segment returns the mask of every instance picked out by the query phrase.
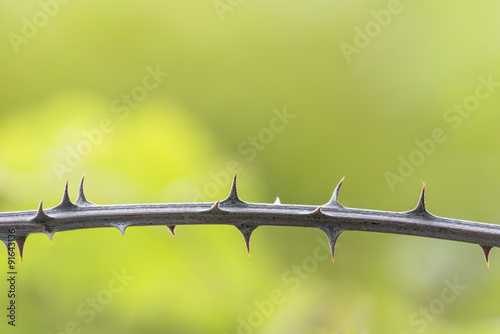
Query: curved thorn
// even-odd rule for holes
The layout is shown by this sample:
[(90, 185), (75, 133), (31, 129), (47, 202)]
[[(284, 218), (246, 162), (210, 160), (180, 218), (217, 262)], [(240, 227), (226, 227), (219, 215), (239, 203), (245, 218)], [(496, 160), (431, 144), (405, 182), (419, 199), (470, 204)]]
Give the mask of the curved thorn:
[(41, 200), (38, 207), (36, 216), (33, 218), (36, 220), (43, 221), (51, 219), (45, 212), (43, 208), (43, 200)]
[(61, 204), (65, 204), (64, 203), (68, 204), (72, 204), (71, 200), (69, 196), (68, 187), (68, 179), (65, 184), (65, 186), (62, 200)]
[(80, 206), (85, 206), (94, 205), (93, 203), (89, 202), (86, 198), (84, 191), (84, 184), (85, 176), (84, 174), (81, 180), (79, 188), (78, 197), (74, 204), (76, 204)]
[(73, 209), (77, 207), (75, 204), (73, 204), (70, 198), (68, 188), (68, 181), (66, 181), (62, 200), (60, 204), (53, 209)]
[(220, 204), (224, 205), (225, 204), (230, 204), (238, 206), (246, 206), (247, 204), (238, 197), (237, 188), (237, 173), (235, 172), (230, 192), (227, 198), (220, 202)]
[(211, 208), (203, 212), (208, 213), (213, 213), (217, 214), (222, 213), (226, 213), (220, 207), (220, 201), (216, 201), (212, 206)]
[(234, 225), (242, 234), (244, 239), (248, 254), (249, 257), (250, 255), (250, 240), (252, 232), (259, 226), (252, 226), (244, 224), (236, 224), (238, 225)]
[(18, 247), (20, 258), (20, 262), (24, 261), (23, 260), (24, 246), (27, 236), (19, 236), (21, 237), (17, 237), (15, 240)]
[(431, 214), (427, 211), (425, 203), (425, 184), (426, 183), (422, 182), (423, 184), (419, 200), (415, 208), (409, 212), (413, 214), (425, 215), (429, 215)]
[(110, 225), (118, 229), (123, 236), (124, 238), (125, 236), (125, 234), (126, 228), (130, 225), (126, 224), (114, 224)]
[(276, 197), (276, 199), (274, 203), (273, 204), (277, 205), (281, 205), (282, 204), (279, 197)]
[(39, 205), (38, 207), (36, 216), (31, 220), (35, 222), (43, 225), (44, 229), (43, 233), (45, 233), (49, 238), (52, 243), (53, 241), (53, 235), (55, 231), (50, 230), (47, 225), (46, 222), (53, 219), (52, 217), (48, 216), (45, 212), (43, 208), (43, 200), (42, 200)]
[(482, 248), (486, 262), (488, 269), (489, 267), (489, 256), (490, 252), (493, 247), (492, 246), (478, 245)]
[(322, 206), (318, 206), (314, 211), (307, 215), (315, 218), (320, 218), (324, 216), (326, 216), (322, 211)]
[(324, 205), (325, 207), (342, 208), (344, 207), (339, 203), (338, 198), (339, 200), (339, 192), (342, 184), (345, 178), (345, 176), (344, 176), (337, 185), (329, 202)]
[(47, 235), (51, 242), (53, 242), (53, 234), (55, 233), (48, 231), (43, 232)]
[(175, 231), (176, 225), (167, 225), (167, 226), (172, 234), (173, 235), (175, 236)]
[(335, 250), (336, 242), (339, 236), (342, 233), (342, 229), (338, 227), (329, 225), (324, 225), (326, 226), (320, 226), (319, 228), (327, 235), (330, 247), (332, 259), (332, 264), (335, 260)]

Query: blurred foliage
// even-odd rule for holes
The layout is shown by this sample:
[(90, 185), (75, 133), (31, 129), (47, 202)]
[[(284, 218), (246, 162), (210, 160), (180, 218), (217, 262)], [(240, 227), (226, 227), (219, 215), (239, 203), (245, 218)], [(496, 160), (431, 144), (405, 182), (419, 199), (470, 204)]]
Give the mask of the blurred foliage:
[[(0, 92), (0, 211), (32, 210), (43, 197), (47, 207), (58, 204), (66, 178), (75, 199), (77, 183), (85, 172), (88, 199), (99, 204), (191, 201), (224, 199), (229, 189), (231, 173), (238, 169), (240, 196), (247, 201), (272, 202), (277, 195), (286, 203), (325, 204), (339, 178), (346, 176), (340, 202), (347, 206), (399, 211), (411, 209), (416, 203), (422, 180), (427, 184), (429, 210), (438, 215), (497, 223), (500, 180), (499, 92), (493, 92), (454, 130), (444, 117), (447, 109), (473, 95), (481, 77), (500, 81), (499, 3), (490, 1), (469, 2), (375, 1), (175, 1), (111, 2), (42, 0), (23, 2), (0, 0)], [(325, 236), (318, 230), (261, 227), (252, 237), (252, 257), (248, 260), (239, 231), (227, 226), (180, 226), (174, 239), (165, 227), (129, 228), (125, 239), (114, 229), (89, 230), (56, 234), (52, 244), (43, 234), (28, 237), (24, 262), (19, 266), (18, 333), (296, 333), (319, 334), (346, 333), (498, 333), (500, 321), (497, 253), (492, 251), (492, 268), (487, 269), (478, 246), (423, 238), (346, 232), (340, 237), (334, 266), (329, 259), (313, 257)], [(401, 155), (406, 160), (418, 147), (414, 141), (428, 139), (435, 128), (443, 128), (447, 139), (391, 189), (385, 172), (397, 173)], [(341, 47), (343, 42), (354, 46), (358, 27), (362, 31), (373, 26), (366, 46), (346, 59)], [(134, 277), (120, 292), (105, 300), (114, 269)], [(450, 303), (442, 303), (442, 292), (455, 279), (467, 288)], [(280, 131), (269, 132), (277, 110), (296, 116)], [(168, 73), (154, 89), (144, 89), (144, 79), (155, 69)], [(84, 154), (74, 157), (69, 169), (58, 169), (78, 147)], [(89, 297), (102, 301), (90, 319)], [(377, 23), (392, 5), (400, 11)], [(253, 156), (249, 152), (253, 136), (259, 139)], [(2, 313), (1, 332), (11, 332)], [(141, 97), (130, 104), (123, 102), (126, 95)], [(421, 316), (421, 308), (430, 308), (431, 317)], [(6, 282), (1, 279), (0, 294), (5, 296)]]

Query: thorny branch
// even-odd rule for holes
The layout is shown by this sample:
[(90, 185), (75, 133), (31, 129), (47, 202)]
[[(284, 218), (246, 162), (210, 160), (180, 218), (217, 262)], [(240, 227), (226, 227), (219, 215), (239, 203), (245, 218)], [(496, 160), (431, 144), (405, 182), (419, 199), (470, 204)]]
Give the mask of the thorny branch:
[(84, 177), (80, 184), (78, 198), (73, 204), (68, 193), (68, 182), (66, 185), (61, 203), (55, 207), (45, 210), (41, 201), (37, 210), (0, 213), (0, 238), (7, 246), (14, 241), (7, 238), (15, 230), (15, 238), (22, 260), (24, 244), (28, 235), (34, 233), (45, 233), (51, 240), (54, 233), (64, 231), (92, 228), (109, 227), (118, 228), (123, 235), (128, 226), (167, 225), (173, 234), (177, 225), (200, 225), (212, 224), (233, 225), (240, 230), (243, 235), (248, 252), (250, 252), (250, 238), (253, 231), (260, 226), (288, 226), (318, 228), (325, 232), (329, 240), (333, 261), (336, 241), (342, 231), (366, 231), (410, 235), (458, 241), (478, 244), (483, 250), (486, 261), (489, 267), (489, 253), (493, 247), (500, 247), (500, 225), (489, 224), (434, 216), (425, 209), (425, 185), (423, 186), (417, 206), (413, 210), (405, 212), (382, 211), (348, 208), (341, 205), (338, 200), (343, 178), (337, 185), (329, 202), (320, 206), (281, 204), (278, 197), (274, 204), (251, 203), (242, 201), (238, 196), (235, 175), (229, 196), (224, 200), (213, 203), (179, 203), (112, 205), (96, 205), (86, 199), (83, 187)]

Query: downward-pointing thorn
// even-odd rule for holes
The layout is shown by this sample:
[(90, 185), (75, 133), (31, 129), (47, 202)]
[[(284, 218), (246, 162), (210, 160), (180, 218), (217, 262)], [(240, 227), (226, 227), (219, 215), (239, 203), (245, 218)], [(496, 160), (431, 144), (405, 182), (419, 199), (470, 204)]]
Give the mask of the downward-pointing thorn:
[(320, 226), (319, 228), (324, 231), (328, 238), (331, 252), (332, 260), (332, 264), (335, 260), (335, 250), (336, 242), (338, 238), (342, 231), (342, 229), (341, 228), (329, 225), (323, 225), (325, 226)]
[(84, 206), (93, 205), (93, 203), (89, 202), (86, 198), (84, 191), (84, 184), (85, 176), (84, 174), (81, 180), (79, 188), (78, 197), (75, 203), (76, 204), (80, 206)]
[(230, 192), (227, 198), (220, 202), (221, 205), (227, 204), (231, 204), (239, 206), (246, 206), (247, 204), (238, 197), (237, 188), (237, 173), (235, 172)]
[(128, 226), (127, 224), (114, 224), (113, 226), (118, 229), (123, 236), (124, 238), (125, 236), (125, 231)]
[(53, 233), (48, 231), (45, 231), (46, 236), (47, 235), (51, 242), (53, 242)]
[(176, 225), (167, 225), (167, 226), (172, 234), (173, 235), (175, 236), (175, 231)]
[(244, 239), (248, 254), (249, 257), (250, 255), (250, 240), (252, 232), (257, 228), (257, 226), (253, 226), (242, 224), (238, 224), (234, 226), (242, 233)]
[(337, 185), (329, 202), (324, 206), (327, 207), (341, 208), (343, 207), (339, 202), (339, 195), (340, 189), (345, 178), (345, 176), (344, 176)]
[(23, 260), (24, 246), (27, 236), (20, 236), (15, 239), (16, 242), (18, 247), (20, 258), (20, 262), (24, 261)]
[(488, 269), (489, 267), (489, 256), (490, 252), (493, 247), (492, 246), (478, 245), (482, 248), (486, 262)]

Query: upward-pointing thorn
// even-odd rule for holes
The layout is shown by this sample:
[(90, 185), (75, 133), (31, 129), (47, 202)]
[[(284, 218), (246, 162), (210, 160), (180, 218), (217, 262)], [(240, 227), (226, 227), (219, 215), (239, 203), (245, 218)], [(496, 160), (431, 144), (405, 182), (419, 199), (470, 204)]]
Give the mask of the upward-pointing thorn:
[(419, 200), (415, 208), (413, 210), (409, 211), (414, 214), (425, 214), (429, 215), (431, 214), (427, 211), (425, 203), (425, 183), (423, 183), (423, 184)]
[(49, 238), (53, 243), (53, 235), (56, 231), (49, 228), (47, 224), (47, 222), (54, 219), (46, 214), (43, 208), (43, 200), (42, 200), (39, 205), (37, 210), (37, 214), (35, 216), (32, 220), (33, 222), (41, 224), (44, 228), (43, 234), (44, 232)]
[(322, 206), (318, 206), (314, 211), (308, 214), (308, 216), (316, 218), (321, 218), (325, 216), (326, 216), (322, 211)]
[(211, 208), (203, 212), (206, 212), (204, 213), (217, 214), (222, 214), (227, 213), (221, 209), (220, 206), (220, 201), (216, 201), (211, 207)]
[(247, 250), (249, 257), (250, 255), (250, 240), (252, 232), (257, 228), (257, 226), (253, 226), (242, 224), (237, 224), (239, 225), (235, 225), (235, 226), (242, 234), (243, 235)]
[(85, 176), (84, 174), (81, 180), (79, 188), (78, 197), (75, 203), (76, 204), (80, 206), (85, 206), (94, 205), (94, 204), (88, 201), (84, 193), (84, 184)]
[(280, 199), (281, 198), (277, 197), (274, 203), (276, 205), (280, 205), (281, 203)]
[(62, 203), (72, 203), (69, 196), (68, 187), (68, 179), (65, 184), (65, 186), (63, 196)]
[(487, 266), (489, 269), (489, 256), (490, 252), (493, 247), (491, 246), (479, 245), (482, 249), (484, 254)]
[(238, 197), (237, 188), (237, 173), (235, 172), (231, 188), (230, 193), (227, 198), (220, 202), (221, 205), (228, 204), (230, 204), (238, 206), (246, 206), (247, 204)]
[(125, 232), (126, 228), (130, 225), (121, 223), (115, 223), (117, 224), (112, 224), (112, 226), (118, 229), (123, 236), (124, 238), (125, 236)]
[(34, 219), (42, 221), (46, 220), (51, 219), (45, 212), (43, 208), (43, 200), (41, 200), (38, 207), (36, 217), (35, 215)]
[(345, 178), (345, 176), (344, 176), (337, 185), (336, 188), (335, 188), (332, 196), (328, 203), (323, 206), (327, 207), (340, 208), (344, 207), (339, 203), (339, 194), (340, 188)]
[(69, 198), (68, 185), (68, 181), (66, 181), (62, 200), (60, 204), (53, 209), (73, 209), (77, 207), (77, 206), (72, 203), (70, 197)]

